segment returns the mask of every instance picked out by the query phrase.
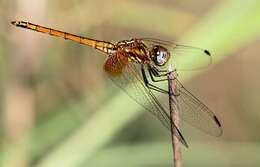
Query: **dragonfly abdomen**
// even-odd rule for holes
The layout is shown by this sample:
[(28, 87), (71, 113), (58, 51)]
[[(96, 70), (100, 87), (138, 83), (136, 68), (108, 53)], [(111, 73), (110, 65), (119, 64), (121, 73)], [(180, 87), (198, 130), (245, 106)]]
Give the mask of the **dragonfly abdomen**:
[(80, 36), (72, 34), (62, 31), (49, 28), (23, 21), (12, 21), (11, 23), (16, 26), (19, 27), (35, 31), (48, 34), (53, 36), (60, 37), (61, 37), (67, 40), (71, 40), (78, 43), (93, 47), (94, 48), (103, 52), (110, 54), (114, 52), (115, 48), (114, 44), (113, 44), (109, 42), (96, 40)]
[(92, 48), (93, 46), (94, 48), (99, 50), (108, 54), (111, 54), (115, 52), (115, 47), (112, 43), (101, 41), (94, 41), (96, 42), (92, 44)]

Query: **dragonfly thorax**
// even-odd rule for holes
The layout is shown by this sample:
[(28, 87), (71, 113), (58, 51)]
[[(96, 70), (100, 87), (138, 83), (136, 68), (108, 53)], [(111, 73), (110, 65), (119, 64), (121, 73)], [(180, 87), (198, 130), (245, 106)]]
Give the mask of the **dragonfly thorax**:
[(170, 53), (169, 52), (165, 47), (158, 45), (154, 45), (151, 50), (150, 53), (150, 54), (152, 61), (156, 64), (154, 65), (161, 66), (165, 65), (168, 61), (170, 57)]
[(118, 42), (117, 45), (118, 51), (122, 51), (126, 53), (125, 55), (127, 56), (129, 61), (139, 63), (145, 63), (151, 61), (151, 60), (148, 53), (149, 51), (145, 45), (145, 44), (135, 39), (131, 39), (133, 40), (127, 40)]

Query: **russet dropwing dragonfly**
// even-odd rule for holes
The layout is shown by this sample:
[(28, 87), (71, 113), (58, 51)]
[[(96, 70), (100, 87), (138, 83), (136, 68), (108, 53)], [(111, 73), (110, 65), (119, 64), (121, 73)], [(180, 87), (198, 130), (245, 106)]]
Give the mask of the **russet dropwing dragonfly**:
[[(168, 89), (165, 88), (159, 84), (167, 81), (167, 74), (166, 65), (173, 64), (176, 69), (196, 69), (201, 67), (200, 65), (191, 67), (186, 67), (182, 63), (182, 61), (192, 60), (193, 61), (197, 59), (203, 60), (210, 64), (211, 58), (210, 52), (204, 49), (190, 46), (176, 44), (176, 43), (150, 38), (136, 38), (115, 43), (88, 38), (49, 28), (23, 21), (12, 21), (11, 23), (15, 26), (59, 37), (92, 47), (104, 53), (107, 57), (103, 68), (107, 74), (117, 86), (121, 88), (133, 99), (145, 109), (157, 117), (165, 127), (171, 130), (171, 126), (173, 127), (175, 132), (174, 134), (179, 140), (183, 144), (188, 147), (187, 143), (184, 138), (179, 128), (171, 121), (167, 105), (164, 104), (158, 95), (169, 95)], [(184, 87), (178, 79), (174, 78), (176, 81), (176, 97), (181, 119), (192, 126), (212, 136), (220, 136), (222, 133), (222, 128), (220, 122), (215, 114), (204, 104)]]

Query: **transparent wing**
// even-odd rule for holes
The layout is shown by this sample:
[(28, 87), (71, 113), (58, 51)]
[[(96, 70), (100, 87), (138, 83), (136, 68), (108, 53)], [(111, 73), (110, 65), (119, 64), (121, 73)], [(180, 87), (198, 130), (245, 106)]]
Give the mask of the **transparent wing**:
[(203, 131), (204, 132), (213, 136), (220, 136), (222, 133), (222, 128), (220, 122), (215, 114), (204, 104), (186, 89), (183, 86), (176, 78), (177, 95), (178, 94), (177, 98), (177, 102), (179, 109), (181, 119), (187, 123)]
[[(129, 96), (144, 108), (158, 118), (165, 127), (170, 130), (171, 128), (171, 120), (168, 113), (166, 109), (162, 107), (162, 106), (156, 97), (151, 90), (146, 87), (143, 81), (140, 66), (140, 64), (138, 64), (128, 63), (124, 68), (121, 74), (119, 75), (112, 75), (108, 74), (109, 78), (118, 86), (124, 90)], [(174, 131), (174, 135), (181, 141), (179, 142), (183, 143), (187, 148), (188, 146), (185, 140), (177, 126), (173, 123)]]
[(170, 63), (178, 70), (183, 70), (181, 71), (189, 70), (193, 70), (202, 69), (208, 66), (212, 63), (211, 55), (209, 51), (205, 49), (191, 46), (177, 44), (173, 42), (165, 41), (159, 39), (147, 38), (139, 38), (141, 39), (136, 39), (142, 41), (148, 48), (152, 48), (155, 45), (160, 45), (165, 47), (170, 51), (171, 55), (169, 62)]
[[(204, 132), (213, 136), (220, 136), (222, 133), (222, 129), (219, 121), (214, 113), (210, 109), (191, 93), (176, 79), (177, 85), (177, 93), (179, 96), (177, 97), (179, 110), (181, 119), (185, 122), (199, 129)], [(170, 63), (178, 70), (186, 70), (199, 69), (205, 67), (211, 63), (211, 57), (209, 51), (201, 48), (192, 47), (192, 46), (181, 45), (171, 42), (158, 39), (145, 38), (140, 39), (151, 49), (154, 45), (160, 45), (166, 47), (171, 53), (171, 58)], [(163, 106), (168, 106), (166, 99), (159, 100)], [(160, 86), (165, 89), (168, 87), (162, 84)], [(191, 67), (187, 65), (190, 64), (196, 64)]]

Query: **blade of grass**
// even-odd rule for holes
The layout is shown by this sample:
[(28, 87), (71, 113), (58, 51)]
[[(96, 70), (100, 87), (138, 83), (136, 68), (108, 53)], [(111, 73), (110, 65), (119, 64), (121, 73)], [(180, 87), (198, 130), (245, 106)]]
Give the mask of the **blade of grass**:
[[(72, 166), (76, 166), (84, 159), (91, 156), (106, 143), (112, 139), (115, 134), (119, 131), (126, 125), (136, 118), (141, 112), (139, 112), (140, 107), (133, 102), (133, 101), (126, 97), (127, 95), (121, 93), (117, 96), (113, 97), (109, 104), (105, 105), (88, 121), (82, 127), (78, 129), (76, 133), (67, 140), (58, 148), (49, 154), (48, 154), (47, 158), (43, 159), (37, 166), (38, 167), (61, 166), (66, 167)], [(116, 102), (121, 101), (121, 104)]]
[[(146, 32), (155, 32), (155, 35), (159, 33), (164, 35), (173, 37), (178, 34), (183, 33), (184, 30), (188, 28), (191, 24), (197, 20), (195, 16), (190, 13), (174, 8), (165, 8), (165, 6), (143, 3), (130, 2), (128, 1), (121, 5), (121, 10), (115, 13), (115, 14), (111, 19), (115, 24), (120, 27), (124, 27), (128, 29), (132, 27), (136, 29), (140, 29)], [(181, 24), (179, 23), (181, 20)]]
[[(37, 159), (40, 157), (50, 149), (62, 141), (68, 136), (84, 122), (88, 117), (87, 113), (82, 113), (82, 111), (88, 110), (88, 108), (85, 104), (85, 103), (80, 102), (82, 103), (74, 103), (69, 105), (63, 106), (56, 111), (57, 114), (51, 116), (51, 118), (47, 118), (47, 120), (37, 121), (36, 127), (33, 130), (33, 147), (31, 152), (32, 156), (31, 154), (32, 159)], [(79, 119), (78, 116), (81, 118), (83, 119)]]
[[(184, 162), (184, 166), (219, 166), (223, 167), (234, 166), (260, 166), (260, 160), (258, 156), (260, 153), (260, 145), (251, 143), (229, 143), (223, 144), (219, 143), (210, 145), (203, 143), (192, 143), (192, 151), (188, 150), (184, 150), (183, 154)], [(112, 166), (120, 166), (125, 161), (124, 167), (154, 166), (171, 166), (171, 156), (170, 143), (160, 142), (154, 143), (147, 143), (128, 145), (117, 146), (113, 148), (107, 148), (101, 151), (91, 160), (85, 163), (83, 166), (95, 167)]]
[[(243, 1), (231, 0), (222, 4), (218, 7), (210, 12), (208, 17), (206, 17), (194, 28), (192, 32), (183, 38), (182, 41), (188, 42), (192, 43), (192, 45), (205, 47), (211, 51), (213, 56), (213, 63), (217, 64), (216, 63), (226, 58), (229, 53), (238, 48), (244, 45), (248, 42), (256, 39), (260, 37), (260, 1), (255, 0), (249, 1)], [(196, 62), (197, 63), (201, 62), (198, 59)], [(191, 61), (194, 62), (194, 60)]]

